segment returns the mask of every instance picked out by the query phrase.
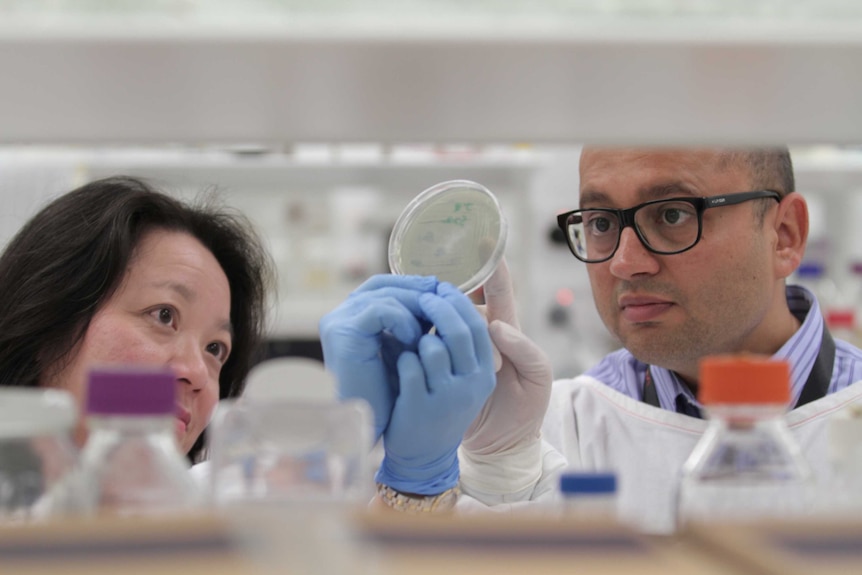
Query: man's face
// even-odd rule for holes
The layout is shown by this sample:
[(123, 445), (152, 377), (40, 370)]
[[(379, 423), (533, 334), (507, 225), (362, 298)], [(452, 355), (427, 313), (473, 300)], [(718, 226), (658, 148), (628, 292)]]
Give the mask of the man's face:
[[(598, 311), (607, 327), (639, 360), (677, 371), (687, 379), (696, 380), (698, 358), (708, 354), (764, 350), (758, 339), (766, 328), (768, 316), (776, 314), (777, 294), (784, 296), (771, 264), (777, 237), (771, 222), (775, 209), (773, 200), (758, 200), (704, 211), (701, 241), (689, 251), (672, 255), (658, 255), (647, 251), (630, 226), (622, 231), (618, 250), (609, 261), (586, 265)], [(580, 161), (580, 208), (628, 208), (647, 201), (675, 197), (702, 197), (756, 190), (744, 166), (719, 163), (719, 153), (708, 150), (611, 150), (585, 149)], [(759, 201), (771, 201), (765, 223), (761, 226), (756, 215)]]

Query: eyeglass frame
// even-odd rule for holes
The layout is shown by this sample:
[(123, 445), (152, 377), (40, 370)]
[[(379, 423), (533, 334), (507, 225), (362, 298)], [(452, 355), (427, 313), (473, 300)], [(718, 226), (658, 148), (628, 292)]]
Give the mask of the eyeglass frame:
[[(776, 190), (764, 189), (713, 196), (701, 197), (675, 197), (648, 201), (626, 209), (608, 208), (592, 208), (571, 210), (557, 215), (557, 222), (566, 239), (566, 243), (574, 256), (579, 260), (585, 263), (600, 263), (610, 260), (616, 253), (619, 247), (623, 230), (628, 227), (632, 227), (641, 244), (650, 252), (659, 255), (673, 255), (690, 250), (699, 243), (702, 235), (702, 215), (705, 210), (713, 208), (734, 205), (756, 199), (774, 198), (779, 204), (784, 196)], [(635, 222), (635, 213), (644, 207), (665, 202), (683, 202), (691, 204), (695, 209), (697, 214), (698, 230), (696, 238), (690, 246), (679, 250), (671, 251), (661, 251), (651, 247)], [(591, 211), (602, 211), (616, 214), (620, 225), (615, 246), (607, 257), (595, 260), (586, 260), (577, 254), (568, 231), (568, 219), (575, 214)]]

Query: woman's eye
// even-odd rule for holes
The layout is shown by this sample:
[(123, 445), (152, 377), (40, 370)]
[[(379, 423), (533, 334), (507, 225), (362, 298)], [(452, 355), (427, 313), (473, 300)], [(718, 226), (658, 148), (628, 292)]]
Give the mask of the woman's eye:
[(217, 358), (223, 363), (227, 358), (228, 354), (227, 346), (222, 343), (218, 342), (213, 342), (208, 344), (206, 348), (207, 352)]
[(173, 311), (169, 308), (160, 308), (157, 312), (158, 316), (158, 320), (162, 323), (166, 325), (170, 325), (173, 321), (174, 317)]

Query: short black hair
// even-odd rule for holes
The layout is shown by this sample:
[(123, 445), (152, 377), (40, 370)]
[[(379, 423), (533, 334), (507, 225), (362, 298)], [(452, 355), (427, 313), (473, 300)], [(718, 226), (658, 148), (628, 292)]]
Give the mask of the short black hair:
[[(229, 281), (231, 302), (232, 351), (220, 374), (219, 398), (236, 397), (241, 393), (248, 372), (257, 361), (265, 327), (268, 294), (273, 280), (273, 265), (249, 221), (241, 213), (206, 202), (193, 206), (167, 195), (141, 179), (119, 176), (93, 181), (57, 198), (32, 217), (11, 240), (0, 258), (0, 386), (38, 386), (47, 370), (63, 364), (85, 334), (94, 315), (119, 287), (140, 240), (149, 231), (156, 229), (185, 232), (199, 240), (216, 258)], [(203, 435), (188, 454), (193, 458), (203, 447)]]
[(795, 181), (792, 162), (788, 147), (772, 147), (770, 148), (752, 148), (725, 150), (721, 155), (720, 161), (723, 167), (727, 167), (731, 165), (739, 165), (748, 171), (751, 177), (753, 186), (760, 189), (768, 189), (776, 191), (782, 195), (782, 197), (795, 191)]
[[(728, 149), (722, 152), (719, 161), (721, 167), (740, 166), (749, 173), (752, 189), (774, 190), (783, 197), (795, 191), (795, 180), (790, 153), (788, 147), (777, 147)], [(755, 211), (755, 215), (761, 223), (772, 200), (762, 201), (759, 209)]]

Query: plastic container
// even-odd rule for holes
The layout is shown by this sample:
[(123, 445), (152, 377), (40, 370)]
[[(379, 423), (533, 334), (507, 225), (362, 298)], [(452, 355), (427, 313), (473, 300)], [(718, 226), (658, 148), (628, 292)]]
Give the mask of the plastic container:
[(617, 482), (615, 473), (569, 471), (562, 473), (560, 477), (559, 488), (564, 501), (564, 514), (567, 518), (578, 519), (602, 519), (614, 521), (617, 519)]
[[(293, 573), (314, 574), (379, 572), (362, 552), (363, 543), (354, 530), (356, 515), (365, 513), (374, 494), (373, 468), (369, 456), (374, 443), (373, 413), (367, 402), (356, 398), (343, 401), (246, 396), (222, 401), (210, 426), (208, 471), (211, 499), (215, 509), (229, 519), (248, 540), (257, 542), (253, 559), (260, 562), (260, 573)], [(271, 553), (257, 551), (271, 548)]]
[(252, 504), (273, 505), (303, 503), (357, 505), (365, 506), (374, 494), (373, 473), (368, 456), (373, 446), (373, 416), (367, 403), (361, 400), (326, 401), (310, 399), (243, 397), (235, 400), (223, 400), (212, 422), (209, 438), (210, 491), (213, 503), (220, 507)]
[(77, 411), (73, 397), (67, 392), (55, 389), (27, 388), (0, 388), (0, 522), (25, 521), (51, 513), (48, 501), (74, 468), (77, 462), (78, 452), (71, 438), (71, 433), (77, 417)]
[(508, 226), (496, 197), (484, 186), (468, 180), (454, 180), (440, 183), (422, 192), (407, 205), (397, 220), (390, 236), (388, 252), (390, 269), (396, 274), (432, 275), (458, 286), (461, 291), (468, 294), (480, 287), (495, 270), (505, 251)]
[(86, 406), (90, 434), (81, 454), (81, 468), (74, 485), (74, 506), (81, 514), (146, 515), (190, 511), (201, 507), (205, 500), (204, 494), (189, 472), (190, 464), (178, 445), (175, 434), (176, 378), (169, 370), (123, 370), (96, 370), (90, 374)]
[(699, 398), (708, 413), (709, 425), (682, 468), (677, 501), (678, 523), (683, 526), (690, 521), (754, 521), (763, 519), (797, 517), (810, 512), (813, 503), (814, 483), (812, 471), (786, 424), (784, 417), (790, 398), (790, 368), (787, 362), (752, 356), (718, 356), (704, 359), (701, 364)]

